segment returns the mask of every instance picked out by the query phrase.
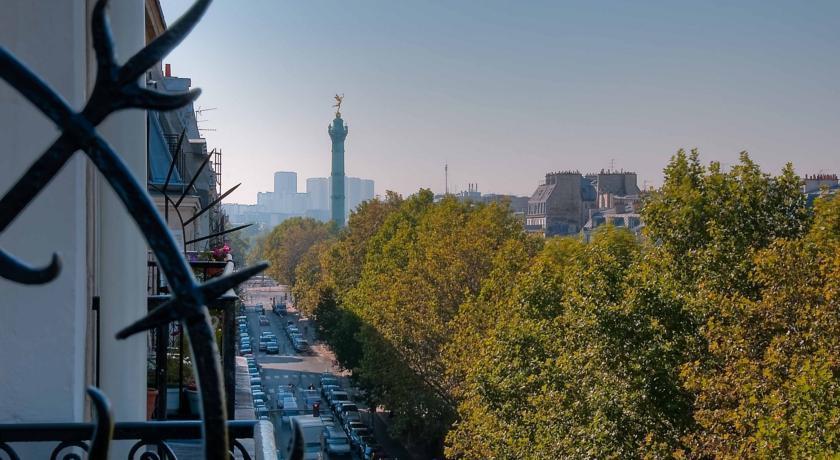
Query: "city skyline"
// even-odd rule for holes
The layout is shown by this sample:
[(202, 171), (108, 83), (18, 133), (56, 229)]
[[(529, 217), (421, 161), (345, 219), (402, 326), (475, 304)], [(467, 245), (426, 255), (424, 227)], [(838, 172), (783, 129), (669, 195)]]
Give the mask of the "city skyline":
[[(839, 94), (831, 78), (840, 71), (834, 51), (840, 46), (840, 4), (822, 2), (807, 8), (781, 3), (663, 5), (652, 2), (626, 4), (618, 1), (599, 5), (534, 2), (525, 7), (494, 2), (396, 4), (321, 2), (303, 3), (249, 2), (247, 8), (232, 2), (217, 2), (193, 34), (164, 61), (173, 64), (173, 75), (190, 77), (204, 91), (198, 105), (219, 110), (203, 113), (209, 145), (225, 149), (225, 182), (244, 183), (229, 200), (248, 203), (259, 189), (267, 189), (271, 178), (256, 176), (256, 170), (298, 170), (303, 177), (329, 175), (330, 142), (325, 130), (333, 115), (332, 94), (347, 95), (341, 112), (354, 133), (347, 140), (347, 174), (374, 178), (379, 195), (390, 189), (407, 195), (424, 186), (441, 193), (444, 188), (444, 163), (449, 165), (450, 186), (454, 191), (474, 182), (487, 192), (529, 195), (546, 171), (574, 167), (585, 173), (611, 167), (638, 172), (640, 186), (661, 184), (662, 169), (678, 148), (699, 148), (703, 162), (737, 163), (738, 153), (745, 149), (765, 169), (774, 173), (791, 160), (800, 175), (840, 171)], [(167, 19), (179, 16), (189, 1), (169, 0), (162, 3)]]
[[(305, 184), (303, 192), (299, 191), (297, 171), (275, 171), (273, 175), (273, 189), (257, 192), (255, 203), (246, 203), (226, 201), (221, 205), (232, 223), (260, 223), (270, 228), (291, 217), (309, 217), (326, 222), (331, 220), (332, 205), (331, 200), (332, 181), (330, 177), (307, 177), (301, 182)], [(345, 219), (363, 202), (374, 198), (374, 180), (348, 176), (344, 182), (345, 208)]]

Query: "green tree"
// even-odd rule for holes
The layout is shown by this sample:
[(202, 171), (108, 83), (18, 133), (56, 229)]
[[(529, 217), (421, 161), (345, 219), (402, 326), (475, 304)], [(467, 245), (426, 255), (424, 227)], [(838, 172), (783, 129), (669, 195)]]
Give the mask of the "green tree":
[(231, 249), (231, 255), (236, 266), (241, 268), (245, 266), (248, 253), (251, 251), (251, 239), (239, 232), (234, 232), (226, 236), (226, 242)]
[(311, 218), (294, 217), (284, 221), (270, 232), (262, 243), (263, 254), (270, 264), (267, 273), (279, 283), (291, 286), (295, 285), (297, 266), (310, 247), (331, 237), (336, 232), (333, 223), (324, 223)]
[(708, 345), (708, 357), (685, 364), (683, 371), (686, 387), (697, 393), (696, 414), (699, 429), (688, 438), (694, 457), (738, 458), (830, 458), (840, 453), (840, 301), (840, 198), (818, 201), (815, 223), (808, 235), (800, 239), (778, 239), (752, 258), (756, 267), (750, 280), (758, 286), (758, 297), (749, 298), (737, 293), (702, 292), (703, 300), (711, 305), (704, 332)]
[(629, 232), (607, 226), (597, 231), (590, 245), (569, 238), (552, 240), (518, 280), (512, 296), (498, 309), (510, 312), (506, 321), (497, 323), (482, 343), (479, 359), (467, 375), (464, 394), (459, 406), (460, 420), (448, 437), (448, 454), (465, 458), (608, 458), (667, 457), (678, 445), (690, 422), (691, 397), (679, 389), (678, 370), (682, 355), (668, 350), (679, 345), (680, 334), (668, 327), (680, 323), (681, 308), (661, 308), (675, 303), (670, 283), (660, 277), (662, 272), (643, 265), (651, 262), (642, 256), (642, 248)]
[(343, 366), (350, 369), (355, 368), (361, 359), (361, 346), (356, 337), (362, 323), (355, 314), (343, 306), (343, 297), (358, 282), (371, 239), (391, 212), (399, 208), (402, 198), (396, 193), (387, 191), (384, 199), (378, 198), (364, 202), (352, 212), (347, 226), (336, 238), (312, 246), (303, 257), (297, 268), (297, 278), (293, 289), (300, 309), (316, 319), (321, 337), (329, 344)]
[(268, 237), (268, 233), (264, 233), (253, 236), (252, 243), (245, 259), (246, 265), (253, 265), (259, 262), (266, 260), (266, 254), (264, 250), (264, 246), (265, 242)]
[(321, 300), (322, 294), (323, 276), (321, 260), (326, 252), (329, 251), (331, 246), (337, 243), (335, 239), (328, 239), (315, 243), (306, 251), (297, 264), (295, 271), (295, 283), (292, 288), (292, 292), (296, 302), (296, 308), (302, 312), (305, 316), (314, 316), (318, 305)]
[(441, 442), (455, 415), (454, 383), (449, 377), (444, 351), (461, 325), (457, 320), (459, 309), (466, 299), (479, 293), (483, 280), (493, 268), (495, 255), (512, 239), (523, 238), (521, 224), (512, 217), (505, 206), (462, 203), (450, 197), (434, 204), (431, 192), (424, 190), (402, 202), (398, 210), (391, 213), (371, 240), (359, 281), (346, 297), (347, 305), (365, 324), (359, 334), (363, 348), (362, 360), (356, 371), (361, 381), (369, 386), (371, 396), (393, 410), (396, 415), (393, 427), (398, 434), (428, 446), (431, 451), (440, 450)]
[(674, 269), (686, 282), (688, 287), (702, 284), (722, 292), (733, 289), (745, 293), (753, 293), (756, 288), (748, 276), (753, 267), (751, 253), (755, 250), (767, 247), (774, 238), (795, 238), (805, 233), (810, 221), (810, 212), (800, 188), (800, 180), (789, 163), (777, 178), (763, 173), (744, 151), (740, 154), (740, 162), (725, 173), (715, 161), (707, 169), (700, 165), (698, 152), (694, 149), (689, 156), (680, 149), (665, 169), (665, 182), (660, 190), (652, 194), (645, 204), (642, 213), (646, 236), (656, 245), (661, 247), (674, 263)]

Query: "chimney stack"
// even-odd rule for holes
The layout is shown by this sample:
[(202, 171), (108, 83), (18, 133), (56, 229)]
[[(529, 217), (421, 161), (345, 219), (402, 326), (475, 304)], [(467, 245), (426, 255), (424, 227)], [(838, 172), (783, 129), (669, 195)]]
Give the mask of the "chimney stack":
[(171, 77), (171, 64), (167, 63), (166, 65), (165, 63), (165, 77)]

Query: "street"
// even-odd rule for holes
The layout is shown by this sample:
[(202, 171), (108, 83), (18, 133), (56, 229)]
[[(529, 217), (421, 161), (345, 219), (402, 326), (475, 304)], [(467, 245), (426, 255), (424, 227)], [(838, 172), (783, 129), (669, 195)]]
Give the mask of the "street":
[[(248, 307), (246, 312), (250, 337), (258, 337), (264, 331), (270, 331), (277, 337), (280, 350), (279, 354), (269, 354), (254, 347), (254, 357), (261, 371), (262, 385), (268, 399), (267, 404), (270, 410), (270, 419), (275, 428), (276, 445), (282, 458), (287, 458), (291, 432), (288, 417), (283, 417), (280, 411), (275, 410), (278, 389), (287, 389), (289, 384), (294, 385), (295, 395), (302, 407), (301, 391), (311, 385), (318, 390), (322, 373), (328, 372), (339, 378), (347, 389), (349, 382), (333, 366), (333, 357), (328, 349), (312, 340), (314, 334), (308, 320), (301, 320), (296, 311), (285, 316), (279, 316), (271, 311), (272, 297), (282, 297), (286, 291), (284, 285), (275, 287), (257, 287), (248, 289), (248, 306), (263, 304), (265, 308), (265, 315), (271, 324), (262, 327), (259, 322), (260, 311)], [(312, 350), (304, 354), (295, 351), (284, 330), (287, 321), (291, 321), (298, 326), (310, 342)], [(328, 414), (330, 409), (322, 402), (323, 413)]]
[[(291, 429), (288, 416), (284, 417), (276, 408), (277, 389), (288, 391), (290, 384), (294, 385), (294, 392), (299, 405), (303, 409), (302, 391), (311, 386), (320, 391), (320, 379), (325, 372), (337, 378), (359, 407), (362, 419), (372, 430), (378, 443), (394, 458), (410, 459), (414, 457), (400, 443), (388, 436), (386, 423), (381, 415), (372, 413), (357, 397), (357, 389), (351, 386), (347, 373), (339, 370), (334, 364), (335, 356), (327, 346), (315, 339), (315, 325), (305, 318), (301, 318), (293, 305), (284, 317), (272, 312), (272, 297), (279, 301), (288, 297), (286, 286), (269, 286), (264, 283), (252, 283), (245, 286), (244, 296), (249, 334), (254, 339), (253, 355), (261, 374), (262, 387), (268, 399), (269, 417), (274, 426), (279, 458), (288, 458), (291, 436)], [(296, 352), (284, 329), (289, 320), (296, 325), (312, 348), (306, 353)], [(280, 353), (272, 355), (258, 349), (258, 337), (265, 331), (271, 331), (277, 338)], [(263, 305), (269, 326), (260, 325), (259, 319), (261, 312), (255, 305)], [(330, 415), (330, 410), (325, 401), (321, 400), (321, 415)], [(359, 459), (358, 454), (354, 452), (352, 458)], [(308, 410), (299, 414), (312, 412)]]

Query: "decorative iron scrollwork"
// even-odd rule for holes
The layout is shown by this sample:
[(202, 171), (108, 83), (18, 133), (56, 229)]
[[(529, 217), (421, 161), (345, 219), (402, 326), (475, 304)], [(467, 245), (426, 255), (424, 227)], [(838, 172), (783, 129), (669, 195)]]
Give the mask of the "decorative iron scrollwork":
[(157, 447), (160, 453), (152, 451), (143, 451), (138, 460), (177, 460), (177, 457), (169, 445), (164, 441), (156, 441), (140, 440), (131, 447), (128, 456), (128, 460), (134, 460), (137, 453), (143, 446), (153, 446)]
[[(82, 150), (108, 182), (141, 230), (168, 281), (172, 294), (170, 300), (118, 333), (117, 338), (122, 339), (173, 321), (179, 321), (184, 325), (194, 355), (201, 394), (205, 459), (225, 459), (229, 456), (224, 398), (218, 352), (206, 305), (237, 285), (265, 269), (265, 262), (201, 284), (196, 279), (145, 188), (138, 183), (122, 160), (97, 132), (96, 127), (111, 114), (119, 110), (130, 108), (164, 111), (181, 107), (199, 97), (199, 89), (174, 95), (155, 92), (138, 84), (140, 76), (177, 46), (199, 21), (210, 4), (210, 0), (197, 0), (186, 13), (151, 43), (119, 66), (116, 62), (110, 28), (105, 11), (108, 0), (99, 0), (93, 9), (91, 29), (98, 74), (91, 95), (81, 112), (74, 111), (59, 95), (4, 48), (0, 46), (0, 77), (17, 90), (61, 129), (61, 135), (33, 164), (0, 200), (0, 232), (4, 231), (47, 185), (76, 151)], [(56, 278), (60, 270), (59, 258), (55, 254), (47, 267), (31, 267), (0, 248), (0, 277), (22, 284), (44, 284)], [(98, 409), (96, 434), (90, 446), (89, 459), (106, 459), (110, 431), (103, 431), (106, 417)], [(89, 391), (95, 405), (107, 403), (104, 396), (97, 391)], [(0, 443), (0, 450), (9, 453), (8, 445)], [(106, 423), (113, 427), (108, 414)]]

